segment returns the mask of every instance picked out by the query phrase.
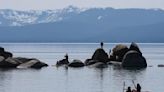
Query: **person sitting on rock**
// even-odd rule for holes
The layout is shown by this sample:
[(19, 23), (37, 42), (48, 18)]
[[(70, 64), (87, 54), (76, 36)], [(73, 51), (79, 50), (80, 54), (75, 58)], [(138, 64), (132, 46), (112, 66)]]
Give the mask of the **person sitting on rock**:
[(68, 58), (68, 54), (67, 53), (64, 57), (66, 58), (59, 61), (57, 61), (56, 65), (59, 66), (67, 64), (69, 64)]
[(131, 86), (130, 88), (129, 86), (126, 92), (133, 92), (131, 90)]

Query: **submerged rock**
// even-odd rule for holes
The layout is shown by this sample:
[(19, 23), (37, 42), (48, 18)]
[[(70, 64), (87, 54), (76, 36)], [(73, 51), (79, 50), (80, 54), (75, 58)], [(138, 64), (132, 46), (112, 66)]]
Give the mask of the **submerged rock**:
[(67, 65), (70, 67), (83, 67), (84, 65), (84, 63), (82, 61), (78, 60), (74, 60), (69, 64)]
[(109, 66), (105, 63), (101, 62), (97, 62), (93, 64), (88, 67), (100, 68), (105, 68)]
[(158, 67), (164, 67), (164, 64), (159, 64)]
[(122, 62), (122, 66), (125, 67), (138, 68), (143, 68), (147, 67), (147, 63), (145, 58), (138, 52), (133, 50), (129, 51), (124, 55)]

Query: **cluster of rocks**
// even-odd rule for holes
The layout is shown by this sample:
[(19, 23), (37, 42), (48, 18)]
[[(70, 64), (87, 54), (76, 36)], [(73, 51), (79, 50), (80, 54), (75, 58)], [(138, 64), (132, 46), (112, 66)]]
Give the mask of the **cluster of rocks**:
[(85, 66), (83, 62), (79, 60), (76, 59), (74, 60), (70, 63), (68, 59), (68, 55), (66, 53), (65, 57), (66, 58), (58, 61), (57, 61), (56, 65), (57, 67), (62, 66), (76, 67), (81, 67)]
[(115, 61), (121, 62), (121, 65), (124, 67), (129, 67), (134, 68), (132, 67), (136, 68), (135, 67), (139, 68), (143, 68), (147, 67), (147, 63), (145, 58), (143, 57), (142, 53), (139, 48), (137, 44), (133, 42), (132, 42), (129, 48), (125, 45), (120, 44), (115, 46), (112, 51), (113, 51), (111, 55), (110, 56), (110, 60)]
[[(101, 48), (96, 49), (91, 58), (86, 60), (84, 63), (81, 61), (76, 59), (71, 62), (69, 62), (67, 53), (65, 57), (65, 58), (61, 60), (57, 61), (56, 66), (61, 66), (76, 67), (90, 66), (99, 68), (103, 68), (108, 66), (108, 64), (112, 64), (112, 62), (120, 62), (122, 67), (140, 68), (144, 68), (147, 67), (147, 63), (145, 58), (143, 57), (142, 53), (139, 48), (137, 44), (133, 42), (132, 42), (130, 46), (131, 47), (125, 46), (127, 45), (120, 44), (116, 45), (112, 50), (112, 53), (107, 54), (103, 48), (103, 43), (101, 43)], [(49, 66), (46, 63), (42, 62), (39, 60), (35, 58), (27, 58), (17, 57), (13, 57), (13, 54), (10, 52), (5, 51), (5, 49), (1, 47), (0, 48), (0, 68), (41, 68), (45, 66)]]
[(132, 42), (129, 48), (128, 47), (128, 46), (121, 44), (116, 45), (112, 50), (112, 53), (109, 55), (105, 52), (102, 45), (103, 45), (101, 42), (101, 48), (98, 48), (94, 53), (90, 59), (88, 59), (83, 63), (82, 61), (78, 60), (72, 60), (74, 61), (70, 63), (68, 60), (68, 55), (66, 55), (66, 58), (62, 60), (58, 61), (56, 65), (58, 66), (62, 66), (64, 65), (72, 67), (76, 67), (91, 66), (99, 68), (103, 68), (108, 66), (109, 62), (111, 65), (111, 62), (120, 62), (122, 67), (127, 68), (125, 67), (138, 68), (143, 68), (147, 67), (147, 63), (145, 58), (143, 57), (141, 52), (137, 44), (133, 42)]
[(5, 51), (5, 49), (1, 47), (0, 48), (0, 68), (38, 68), (36, 69), (41, 68), (45, 66), (49, 66), (47, 64), (42, 62), (37, 59), (33, 58), (29, 58), (17, 57), (13, 57), (13, 54), (10, 52)]

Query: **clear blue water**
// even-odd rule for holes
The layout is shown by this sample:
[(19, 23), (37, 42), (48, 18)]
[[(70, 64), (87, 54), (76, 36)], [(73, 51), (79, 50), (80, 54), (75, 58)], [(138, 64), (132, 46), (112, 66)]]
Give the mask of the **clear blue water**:
[[(82, 43), (84, 44), (78, 43), (50, 43), (27, 43), (29, 44), (23, 43), (0, 43), (0, 46), (4, 47), (8, 51), (12, 52), (15, 57), (32, 57), (37, 58), (44, 62), (48, 63), (51, 66), (43, 68), (39, 70), (31, 69), (14, 69), (8, 70), (0, 69), (0, 92), (123, 92), (123, 82), (126, 81), (126, 87), (129, 86), (134, 87), (131, 81), (132, 80), (141, 84), (143, 90), (154, 92), (163, 92), (164, 88), (164, 68), (157, 67), (158, 64), (164, 64), (164, 44), (151, 44), (153, 43), (145, 44), (139, 44), (140, 49), (147, 60), (148, 66), (153, 66), (147, 68), (143, 70), (126, 70), (112, 65), (107, 68), (103, 69), (99, 69), (86, 67), (82, 68), (70, 68), (66, 69), (62, 67), (57, 69), (54, 65), (55, 65), (56, 61), (62, 59), (67, 52), (70, 58), (70, 61), (74, 59), (79, 59), (83, 61), (86, 59), (91, 57), (95, 49), (99, 47), (99, 44), (95, 43), (94, 44)], [(112, 48), (117, 44), (111, 43), (105, 45), (104, 49), (108, 52)]]

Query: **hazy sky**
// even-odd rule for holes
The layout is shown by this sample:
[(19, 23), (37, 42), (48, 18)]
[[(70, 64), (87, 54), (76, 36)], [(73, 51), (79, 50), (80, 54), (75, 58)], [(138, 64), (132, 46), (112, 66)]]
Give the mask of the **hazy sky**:
[(50, 9), (63, 8), (68, 6), (71, 5), (79, 7), (105, 7), (122, 8), (159, 8), (164, 9), (164, 0), (0, 0), (0, 9), (11, 9), (22, 10), (35, 9), (39, 10), (46, 9)]

